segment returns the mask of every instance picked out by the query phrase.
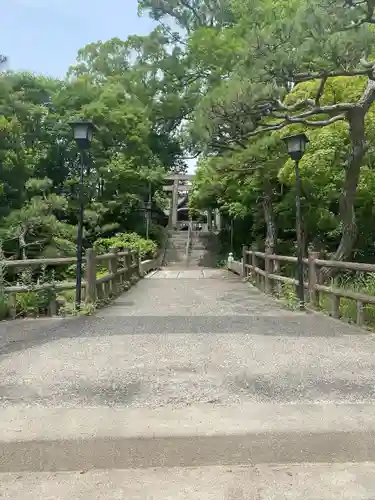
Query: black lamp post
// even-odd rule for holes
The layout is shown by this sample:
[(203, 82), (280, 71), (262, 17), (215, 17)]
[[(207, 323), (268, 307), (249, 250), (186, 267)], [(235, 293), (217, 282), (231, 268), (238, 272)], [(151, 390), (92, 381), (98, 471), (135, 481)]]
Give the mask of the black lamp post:
[(305, 310), (304, 289), (303, 256), (302, 239), (302, 224), (301, 201), (301, 180), (300, 175), (299, 162), (305, 151), (309, 140), (305, 134), (299, 134), (283, 138), (283, 140), (287, 147), (288, 154), (295, 162), (296, 188), (296, 224), (297, 246), (297, 258), (298, 296), (301, 310)]
[(146, 238), (148, 241), (149, 237), (150, 226), (151, 220), (152, 202), (151, 183), (149, 183), (148, 190), (148, 199), (146, 207)]
[(83, 191), (84, 183), (85, 151), (90, 147), (93, 135), (93, 132), (98, 128), (90, 121), (77, 121), (70, 124), (73, 130), (74, 138), (80, 151), (80, 169), (79, 192), (79, 208), (78, 217), (77, 240), (76, 244), (77, 248), (76, 283), (76, 307), (80, 308), (82, 293), (81, 295), (82, 277), (82, 271), (83, 231), (84, 201)]

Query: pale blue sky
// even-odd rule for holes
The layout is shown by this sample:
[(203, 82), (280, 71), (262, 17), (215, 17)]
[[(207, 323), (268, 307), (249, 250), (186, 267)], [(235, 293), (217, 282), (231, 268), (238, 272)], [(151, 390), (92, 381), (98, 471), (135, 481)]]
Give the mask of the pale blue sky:
[(137, 14), (137, 0), (0, 0), (0, 52), (9, 58), (8, 68), (15, 70), (28, 70), (57, 77), (63, 77), (70, 65), (74, 64), (78, 49), (89, 43), (114, 37), (126, 38), (129, 34), (148, 34), (155, 25), (147, 16), (139, 18)]

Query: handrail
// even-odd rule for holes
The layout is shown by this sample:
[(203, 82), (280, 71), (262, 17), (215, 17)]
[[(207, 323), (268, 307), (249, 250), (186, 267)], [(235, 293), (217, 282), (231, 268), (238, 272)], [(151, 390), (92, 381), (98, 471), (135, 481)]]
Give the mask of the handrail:
[[(356, 315), (355, 320), (358, 325), (364, 324), (365, 311), (364, 307), (370, 304), (375, 305), (375, 296), (353, 290), (335, 287), (334, 283), (330, 286), (325, 285), (320, 282), (322, 268), (331, 268), (346, 271), (375, 273), (375, 264), (327, 260), (320, 259), (318, 253), (311, 251), (303, 261), (306, 280), (303, 287), (307, 290), (306, 298), (314, 308), (321, 308), (320, 295), (325, 294), (330, 297), (330, 314), (337, 319), (341, 316), (340, 305), (340, 299), (346, 299), (353, 300), (356, 304)], [(298, 281), (294, 278), (280, 274), (281, 270), (280, 263), (297, 263), (297, 257), (279, 255), (266, 252), (262, 252), (243, 246), (243, 261), (235, 261), (230, 253), (227, 266), (228, 270), (241, 275), (245, 279), (251, 278), (254, 284), (267, 293), (275, 293), (280, 294), (281, 284), (298, 285)], [(262, 268), (257, 264), (262, 261)]]
[[(140, 262), (138, 252), (127, 249), (119, 252), (115, 248), (109, 253), (99, 255), (92, 249), (87, 249), (84, 260), (85, 266), (85, 275), (81, 282), (85, 302), (97, 303), (97, 300), (108, 299), (114, 297), (134, 284), (146, 274), (160, 266), (158, 258)], [(48, 291), (49, 295), (47, 299), (48, 305), (46, 313), (54, 316), (63, 302), (57, 292), (74, 289), (76, 285), (75, 281), (54, 281), (50, 282), (26, 284), (17, 283), (10, 286), (3, 286), (2, 290), (7, 296), (8, 314), (11, 319), (17, 317), (17, 294)], [(40, 266), (55, 266), (70, 265), (76, 262), (76, 257), (58, 258), (0, 261), (5, 268), (21, 269), (30, 267), (34, 268)], [(102, 276), (98, 275), (99, 267), (107, 267), (107, 272)], [(43, 306), (42, 314), (46, 314)]]

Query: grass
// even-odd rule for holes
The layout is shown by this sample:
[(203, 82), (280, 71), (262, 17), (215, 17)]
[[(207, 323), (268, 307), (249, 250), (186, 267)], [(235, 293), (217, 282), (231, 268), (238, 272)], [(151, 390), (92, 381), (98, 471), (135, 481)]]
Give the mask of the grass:
[[(343, 289), (371, 296), (375, 296), (375, 273), (359, 273), (355, 276), (349, 274), (340, 276), (339, 278), (333, 279), (329, 285), (333, 288)], [(342, 297), (340, 301), (340, 317), (350, 322), (356, 322), (357, 311), (356, 300), (346, 298)], [(375, 329), (375, 305), (364, 305), (364, 324), (372, 329)], [(330, 294), (320, 293), (320, 309), (326, 311), (330, 312), (331, 308)]]
[[(375, 273), (358, 273), (354, 275), (350, 272), (331, 280), (326, 286), (333, 288), (351, 291), (375, 297)], [(296, 292), (295, 286), (282, 283), (278, 289), (278, 294), (275, 286), (274, 290), (274, 294), (284, 301), (286, 306), (290, 309), (295, 310), (299, 308), (299, 303)], [(342, 297), (340, 300), (340, 318), (351, 323), (356, 323), (357, 315), (357, 305), (355, 300)], [(375, 305), (364, 305), (364, 325), (370, 329), (375, 331)], [(326, 312), (331, 313), (331, 295), (320, 291), (319, 296), (319, 310)], [(284, 276), (288, 274), (291, 278), (291, 273), (287, 273), (285, 269), (280, 273)], [(308, 302), (308, 296), (306, 292), (305, 298)]]
[(293, 310), (297, 310), (299, 307), (300, 303), (297, 296), (296, 291), (294, 286), (290, 284), (282, 283), (281, 286), (281, 292), (280, 297), (285, 301), (287, 308)]

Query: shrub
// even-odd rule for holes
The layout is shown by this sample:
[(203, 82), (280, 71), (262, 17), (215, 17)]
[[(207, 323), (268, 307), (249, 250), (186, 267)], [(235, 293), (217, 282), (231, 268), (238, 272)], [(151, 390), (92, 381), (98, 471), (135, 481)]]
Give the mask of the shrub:
[(17, 315), (23, 317), (32, 316), (36, 317), (39, 316), (40, 312), (45, 309), (48, 305), (41, 294), (35, 291), (27, 291), (29, 292), (17, 293), (16, 298), (16, 305)]
[[(351, 273), (344, 273), (340, 276), (331, 280), (330, 287), (348, 290), (372, 296), (375, 296), (375, 273), (359, 273), (355, 276)], [(356, 301), (351, 299), (342, 297), (340, 301), (340, 316), (352, 322), (356, 322), (357, 310)], [(364, 316), (365, 324), (373, 329), (375, 325), (375, 306), (370, 304), (364, 306)], [(324, 310), (330, 311), (331, 307), (330, 297), (329, 294), (320, 293), (320, 307)]]
[[(36, 317), (42, 315), (46, 315), (51, 299), (56, 297), (56, 291), (54, 287), (55, 280), (54, 271), (53, 271), (48, 275), (44, 264), (40, 270), (38, 279), (36, 284), (33, 283), (33, 272), (31, 268), (27, 268), (23, 270), (20, 276), (20, 284), (27, 286), (29, 291), (25, 292), (16, 293), (16, 308), (17, 316), (27, 317), (28, 316), (32, 316)], [(48, 283), (52, 288), (40, 290), (36, 290), (36, 285), (43, 285)]]
[(165, 228), (162, 226), (157, 224), (151, 223), (149, 232), (150, 236), (150, 239), (157, 243), (157, 245), (161, 246), (164, 242), (165, 238)]
[(132, 232), (133, 233), (119, 233), (112, 237), (98, 239), (94, 244), (94, 248), (98, 254), (108, 252), (112, 248), (116, 248), (120, 249), (127, 248), (133, 251), (137, 251), (142, 259), (155, 257), (157, 253), (157, 244), (151, 240), (146, 240), (136, 233)]
[(4, 263), (5, 259), (2, 246), (2, 242), (0, 240), (0, 320), (7, 318), (9, 312), (8, 297), (5, 292), (5, 287), (7, 284), (5, 277), (6, 273), (6, 267)]

